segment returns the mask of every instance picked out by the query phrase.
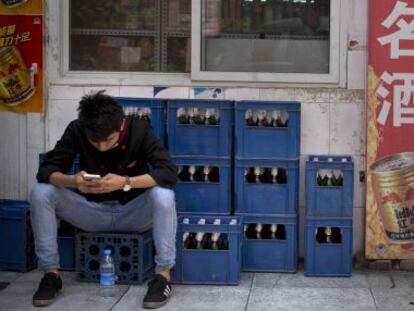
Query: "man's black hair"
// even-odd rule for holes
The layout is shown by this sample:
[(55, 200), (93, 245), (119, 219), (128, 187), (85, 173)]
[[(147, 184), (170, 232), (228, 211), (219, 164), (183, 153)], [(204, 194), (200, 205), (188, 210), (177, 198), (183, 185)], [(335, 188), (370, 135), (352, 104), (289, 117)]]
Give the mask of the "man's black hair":
[(95, 142), (100, 142), (106, 140), (109, 135), (116, 131), (119, 131), (123, 120), (124, 115), (123, 110), (119, 103), (111, 96), (104, 94), (105, 90), (101, 90), (95, 93), (91, 93), (83, 96), (79, 103), (78, 112), (78, 119), (88, 138)]

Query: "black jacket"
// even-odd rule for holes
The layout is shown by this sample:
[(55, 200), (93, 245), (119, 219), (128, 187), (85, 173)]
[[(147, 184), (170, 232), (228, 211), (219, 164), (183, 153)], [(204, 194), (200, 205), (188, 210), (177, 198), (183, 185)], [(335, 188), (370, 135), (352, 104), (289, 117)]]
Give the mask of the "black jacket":
[[(135, 176), (147, 173), (156, 181), (159, 186), (168, 188), (172, 188), (177, 181), (177, 168), (172, 162), (166, 150), (158, 141), (153, 132), (152, 128), (147, 121), (140, 120), (136, 118), (126, 119), (126, 127), (125, 132), (120, 135), (119, 146), (105, 152), (102, 152), (95, 148), (88, 140), (77, 119), (69, 124), (60, 140), (56, 144), (53, 150), (49, 151), (46, 155), (41, 165), (37, 174), (37, 181), (47, 183), (50, 175), (55, 171), (64, 172), (68, 171), (72, 166), (75, 156), (79, 153), (80, 169), (92, 174), (99, 174), (103, 176), (109, 173), (121, 175)], [(98, 202), (102, 201), (117, 200), (124, 204), (145, 191), (147, 189), (132, 189), (128, 192), (124, 192), (120, 190), (104, 194), (82, 194), (89, 200)]]

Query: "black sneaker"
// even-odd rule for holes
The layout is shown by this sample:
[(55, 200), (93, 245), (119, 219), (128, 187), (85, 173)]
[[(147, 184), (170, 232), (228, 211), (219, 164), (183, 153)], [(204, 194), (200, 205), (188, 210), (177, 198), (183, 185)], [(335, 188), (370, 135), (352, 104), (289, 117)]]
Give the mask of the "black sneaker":
[(62, 282), (61, 277), (52, 272), (49, 272), (44, 275), (41, 281), (37, 290), (33, 296), (33, 305), (38, 307), (51, 305), (58, 294), (62, 288)]
[(148, 284), (148, 290), (143, 300), (143, 308), (148, 309), (153, 309), (158, 308), (166, 304), (171, 296), (172, 290), (171, 283), (167, 281), (165, 277), (157, 273), (152, 280)]

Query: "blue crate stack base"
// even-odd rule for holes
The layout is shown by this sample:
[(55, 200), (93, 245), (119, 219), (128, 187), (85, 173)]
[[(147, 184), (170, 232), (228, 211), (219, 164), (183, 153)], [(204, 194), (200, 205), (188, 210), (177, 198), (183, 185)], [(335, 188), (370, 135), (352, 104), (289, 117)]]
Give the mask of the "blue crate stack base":
[(310, 155), (306, 163), (306, 186), (305, 205), (306, 209), (305, 232), (305, 276), (352, 276), (352, 226), (354, 166), (352, 157), (348, 156)]
[(138, 118), (148, 120), (153, 128), (156, 136), (164, 146), (166, 142), (165, 137), (165, 105), (164, 101), (160, 99), (148, 98), (132, 98), (120, 97), (116, 98), (123, 108), (124, 113), (127, 117), (134, 118)]
[(35, 249), (33, 237), (33, 233), (30, 222), (30, 206), (27, 201), (13, 200), (0, 200), (0, 235), (2, 243), (0, 250), (0, 270), (6, 270), (24, 272), (29, 271), (35, 268), (37, 264), (37, 259), (35, 253)]
[[(278, 216), (248, 216), (246, 215), (242, 218), (244, 223), (242, 265), (244, 271), (265, 272), (295, 272), (297, 268), (298, 231), (298, 222), (297, 215), (287, 216), (288, 215)], [(260, 225), (260, 230), (257, 229)]]
[(299, 171), (300, 139), (300, 103), (296, 102), (246, 101), (240, 101), (235, 104), (235, 156), (234, 160), (235, 174), (234, 186), (235, 192), (235, 214), (243, 216), (242, 271), (272, 272), (295, 272), (297, 268)]
[(173, 271), (173, 282), (177, 283), (194, 284), (207, 284), (238, 285), (241, 266), (241, 247), (242, 217), (232, 216), (180, 215), (178, 219), (177, 238), (176, 242), (177, 254), (176, 264)]
[(76, 236), (76, 241), (77, 245), (76, 252), (76, 268), (78, 280), (82, 281), (99, 282), (100, 276), (99, 267), (104, 249), (111, 249), (114, 260), (115, 266), (116, 283), (121, 284), (140, 284), (152, 275), (153, 271), (153, 245), (152, 230), (142, 233), (94, 233), (78, 232)]

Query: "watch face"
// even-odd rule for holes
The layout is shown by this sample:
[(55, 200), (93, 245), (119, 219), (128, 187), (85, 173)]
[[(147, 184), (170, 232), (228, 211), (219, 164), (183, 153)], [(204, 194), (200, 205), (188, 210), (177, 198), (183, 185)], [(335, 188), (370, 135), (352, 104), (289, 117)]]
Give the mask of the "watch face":
[(124, 185), (123, 190), (124, 191), (126, 192), (127, 191), (131, 190), (131, 185)]

